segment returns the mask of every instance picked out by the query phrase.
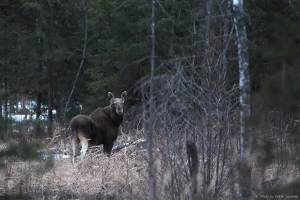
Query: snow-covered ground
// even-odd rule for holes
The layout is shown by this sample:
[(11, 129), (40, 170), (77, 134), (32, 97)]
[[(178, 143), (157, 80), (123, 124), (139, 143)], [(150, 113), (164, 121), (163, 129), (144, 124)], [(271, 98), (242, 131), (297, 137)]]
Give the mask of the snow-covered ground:
[[(17, 133), (21, 133), (30, 132), (34, 131), (36, 118), (36, 107), (37, 105), (35, 101), (29, 100), (24, 100), (23, 98), (23, 100), (16, 103), (11, 104), (11, 102), (8, 102), (8, 117), (9, 119), (8, 124), (12, 132)], [(47, 121), (48, 117), (48, 111), (47, 106), (43, 105), (41, 107), (41, 114), (39, 117), (39, 121)], [(2, 107), (2, 112), (3, 118), (5, 115), (5, 110), (3, 105)], [(51, 111), (54, 115), (56, 114), (56, 110)], [(45, 127), (48, 125), (44, 125)]]
[[(12, 106), (8, 105), (9, 118), (16, 122), (19, 122), (31, 120), (36, 120), (36, 118), (35, 109), (37, 105), (35, 101), (29, 100), (27, 100), (22, 102), (20, 101)], [(46, 120), (47, 120), (47, 115), (48, 111), (47, 106), (43, 105), (42, 106), (42, 113), (39, 119), (43, 121)], [(4, 106), (2, 106), (2, 113), (4, 116)], [(52, 113), (55, 114), (56, 114), (56, 110), (53, 110)]]

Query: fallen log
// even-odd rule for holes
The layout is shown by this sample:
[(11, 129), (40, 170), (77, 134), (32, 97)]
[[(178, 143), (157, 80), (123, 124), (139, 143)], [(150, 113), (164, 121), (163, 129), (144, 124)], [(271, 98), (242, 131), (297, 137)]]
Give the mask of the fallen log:
[[(132, 145), (136, 145), (144, 143), (147, 143), (148, 141), (147, 139), (141, 138), (143, 139), (134, 140), (136, 141), (127, 142), (119, 144), (114, 145), (112, 149), (112, 151), (118, 151), (124, 148)], [(103, 145), (96, 145), (98, 146), (92, 146), (88, 148), (90, 149), (96, 149), (103, 150)]]

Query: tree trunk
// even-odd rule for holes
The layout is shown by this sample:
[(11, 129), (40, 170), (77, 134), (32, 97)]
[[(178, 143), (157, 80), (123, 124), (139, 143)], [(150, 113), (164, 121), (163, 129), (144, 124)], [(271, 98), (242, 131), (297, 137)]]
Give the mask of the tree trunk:
[(54, 98), (53, 81), (53, 60), (55, 48), (54, 46), (55, 42), (54, 37), (55, 39), (54, 26), (53, 28), (55, 22), (54, 21), (54, 14), (53, 7), (51, 7), (50, 14), (50, 33), (49, 48), (50, 46), (49, 52), (51, 56), (50, 57), (48, 60), (47, 72), (48, 80), (48, 129), (47, 131), (49, 135), (52, 134), (53, 116), (53, 111), (54, 101), (53, 103)]
[(156, 192), (155, 173), (154, 164), (153, 149), (152, 151), (153, 146), (153, 142), (154, 122), (154, 88), (154, 80), (155, 60), (155, 9), (155, 0), (152, 0), (152, 13), (151, 17), (152, 21), (151, 24), (151, 33), (152, 31), (151, 40), (151, 44), (152, 48), (150, 61), (151, 63), (151, 67), (150, 88), (150, 97), (149, 101), (150, 111), (149, 116), (150, 124), (148, 137), (149, 143), (148, 153), (149, 157), (149, 189), (148, 200), (152, 200), (156, 199)]
[(8, 129), (7, 131), (8, 127), (8, 123), (7, 125), (8, 121), (8, 84), (7, 77), (5, 77), (4, 80), (4, 112), (5, 116), (4, 125), (4, 131), (7, 135), (8, 131), (7, 133)]
[(199, 160), (198, 158), (196, 146), (194, 142), (187, 142), (187, 150), (189, 165), (190, 174), (192, 183), (191, 188), (192, 186), (192, 198), (193, 200), (197, 200), (200, 199), (200, 193), (198, 189), (198, 176)]
[[(43, 69), (42, 68), (42, 55), (43, 49), (42, 51), (43, 47), (42, 49), (43, 44), (43, 40), (39, 37), (38, 39), (39, 49), (38, 54), (39, 58), (38, 56), (39, 61), (37, 70), (38, 74), (41, 74)], [(37, 101), (36, 116), (37, 121), (42, 113), (41, 111), (42, 99), (42, 92), (40, 88), (38, 88), (37, 95)], [(41, 20), (37, 19), (37, 29), (39, 29), (40, 23), (39, 25), (40, 21)], [(40, 79), (38, 83), (40, 85), (42, 85), (42, 81)]]
[[(41, 109), (42, 103), (42, 94), (41, 89), (38, 89), (37, 94), (37, 102), (36, 115), (36, 119), (37, 121), (42, 113), (42, 107)], [(42, 63), (41, 59), (42, 55), (40, 55), (39, 60), (40, 58), (38, 69), (38, 74), (41, 74), (42, 70)], [(40, 80), (39, 82), (40, 86), (42, 84)]]
[(49, 63), (48, 68), (48, 134), (50, 134), (52, 133), (52, 129), (53, 113), (53, 74), (52, 67), (53, 64), (52, 59)]
[(233, 5), (234, 23), (236, 31), (237, 36), (238, 48), (239, 70), (239, 77), (240, 99), (240, 146), (241, 144), (240, 153), (240, 165), (239, 174), (241, 194), (241, 199), (251, 199), (251, 174), (250, 151), (250, 132), (248, 123), (246, 121), (250, 114), (250, 79), (248, 65), (248, 60), (247, 39), (245, 24), (243, 16), (243, 0), (233, 0)]
[(39, 90), (38, 92), (37, 97), (37, 101), (36, 116), (36, 120), (38, 120), (41, 114), (41, 108), (42, 94)]

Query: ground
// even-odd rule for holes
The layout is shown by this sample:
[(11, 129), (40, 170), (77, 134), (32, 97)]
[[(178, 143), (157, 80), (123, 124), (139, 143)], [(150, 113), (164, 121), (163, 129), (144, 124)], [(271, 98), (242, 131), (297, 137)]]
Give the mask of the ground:
[[(109, 159), (102, 151), (95, 148), (89, 150), (82, 164), (77, 158), (75, 165), (72, 164), (71, 157), (67, 158), (58, 158), (53, 161), (53, 165), (48, 168), (49, 162), (45, 161), (22, 161), (10, 158), (6, 160), (6, 166), (1, 172), (3, 175), (0, 181), (0, 191), (3, 196), (4, 193), (15, 194), (19, 192), (29, 195), (30, 199), (124, 199), (146, 199), (147, 177), (147, 163), (145, 159), (147, 154), (146, 148), (137, 147), (139, 146), (134, 144), (113, 152)], [(64, 154), (68, 154), (70, 150), (68, 138), (54, 142), (51, 138), (46, 152), (52, 152), (51, 149), (55, 148), (64, 151)], [(121, 137), (120, 136), (119, 143), (127, 136)]]

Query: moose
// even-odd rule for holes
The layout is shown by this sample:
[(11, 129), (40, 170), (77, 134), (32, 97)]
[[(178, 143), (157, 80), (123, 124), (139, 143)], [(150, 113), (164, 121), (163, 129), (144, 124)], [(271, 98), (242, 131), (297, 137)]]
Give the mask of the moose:
[(121, 98), (115, 98), (111, 92), (108, 92), (108, 96), (110, 99), (110, 105), (106, 107), (102, 108), (98, 108), (89, 115), (78, 115), (73, 118), (70, 122), (73, 155), (72, 160), (74, 165), (75, 159), (76, 154), (79, 144), (81, 145), (80, 157), (82, 162), (89, 146), (93, 146), (103, 144), (103, 149), (109, 158), (115, 140), (117, 139), (119, 128), (123, 120), (124, 104), (127, 94), (126, 90), (121, 94)]

